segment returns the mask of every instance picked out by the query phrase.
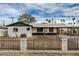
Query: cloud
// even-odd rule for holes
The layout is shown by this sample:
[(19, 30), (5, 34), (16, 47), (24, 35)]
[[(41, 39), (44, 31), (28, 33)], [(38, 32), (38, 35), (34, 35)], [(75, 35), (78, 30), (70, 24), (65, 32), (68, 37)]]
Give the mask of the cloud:
[[(12, 23), (12, 19), (8, 17), (0, 17), (0, 25), (3, 25), (3, 21), (5, 21), (5, 25)], [(18, 20), (15, 18), (14, 21), (15, 22)]]
[(36, 17), (37, 20), (45, 20), (46, 18), (50, 19), (53, 18), (57, 20), (58, 19), (63, 19), (61, 18), (65, 19), (63, 18), (68, 19), (69, 18), (70, 19), (71, 18), (72, 20), (72, 16), (77, 17), (78, 20), (79, 16), (78, 18), (79, 14), (79, 4), (77, 3), (20, 3), (14, 4), (16, 3), (11, 4), (5, 3), (7, 4), (0, 4), (0, 17), (5, 17), (6, 18), (11, 16), (16, 17), (19, 15), (23, 13), (29, 13), (33, 15), (35, 17)]
[[(27, 8), (29, 13), (37, 15), (43, 17), (55, 17), (56, 15), (56, 17), (69, 16), (75, 16), (79, 14), (77, 14), (78, 10), (77, 11), (73, 9), (78, 7), (79, 7), (78, 5), (77, 7), (73, 5), (76, 5), (72, 3), (68, 4), (70, 3), (56, 3), (52, 4), (50, 3), (42, 4), (44, 3), (37, 4), (31, 3), (33, 4), (25, 4)], [(72, 11), (73, 10), (73, 13)]]
[[(43, 17), (50, 17), (59, 16), (57, 17), (66, 16), (75, 16), (79, 14), (77, 13), (79, 10), (78, 11), (79, 7), (78, 4), (68, 3), (69, 4), (65, 3), (52, 3), (54, 4), (50, 3), (43, 3), (45, 4), (41, 3), (37, 3), (39, 4), (33, 3), (26, 3), (24, 4), (0, 4), (0, 13), (4, 15), (4, 14), (7, 15), (11, 15), (15, 16), (19, 15), (23, 13), (29, 13), (33, 15), (34, 15), (38, 16), (36, 15)], [(78, 5), (76, 6), (73, 5)]]
[[(73, 16), (77, 17), (75, 16), (79, 16), (79, 12), (78, 14), (79, 10), (79, 4), (77, 2), (76, 4), (72, 3), (57, 3), (53, 4), (49, 3), (45, 4), (41, 3), (40, 4), (36, 4), (32, 3), (34, 4), (25, 4), (28, 10), (30, 10), (29, 13), (32, 13), (33, 15), (33, 13), (39, 16), (46, 17), (56, 17), (54, 16), (58, 17), (62, 17), (62, 16), (66, 17), (70, 16), (69, 17)], [(34, 12), (32, 12), (33, 10)], [(37, 12), (35, 12), (35, 11), (36, 11)]]
[(64, 15), (67, 16), (76, 16), (74, 17), (79, 16), (79, 6), (76, 7), (76, 6), (72, 8), (69, 8), (62, 11), (64, 11)]
[(51, 4), (49, 3), (45, 4), (39, 3), (41, 4), (37, 4), (31, 3), (33, 4), (25, 4), (26, 6), (29, 10), (32, 9), (41, 10), (38, 12), (45, 13), (52, 13), (59, 9), (63, 8), (59, 6), (61, 5), (59, 4)]
[(16, 17), (16, 14), (19, 14), (19, 11), (18, 11), (10, 6), (11, 5), (5, 4), (0, 4), (0, 14), (2, 14), (13, 15), (14, 16), (15, 15)]

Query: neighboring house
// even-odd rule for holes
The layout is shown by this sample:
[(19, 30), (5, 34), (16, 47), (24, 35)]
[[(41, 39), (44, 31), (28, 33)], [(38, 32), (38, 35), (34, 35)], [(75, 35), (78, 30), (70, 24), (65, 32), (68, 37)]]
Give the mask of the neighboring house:
[(49, 35), (53, 35), (60, 34), (60, 30), (62, 30), (59, 28), (64, 28), (64, 29), (68, 26), (66, 25), (62, 23), (63, 24), (59, 23), (54, 24), (48, 23), (43, 23), (37, 24), (39, 23), (35, 24), (30, 24), (33, 26), (32, 30), (32, 34), (35, 35), (43, 35), (44, 34)]
[(8, 32), (7, 27), (3, 26), (0, 26), (0, 37), (7, 36), (7, 30)]

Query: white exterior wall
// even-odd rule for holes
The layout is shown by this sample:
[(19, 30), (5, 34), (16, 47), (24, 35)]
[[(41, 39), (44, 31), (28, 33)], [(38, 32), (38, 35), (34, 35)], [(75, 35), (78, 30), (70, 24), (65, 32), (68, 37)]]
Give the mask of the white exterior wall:
[(5, 36), (7, 36), (7, 29), (0, 29), (0, 37)]
[(43, 31), (45, 33), (49, 33), (49, 28), (44, 28)]
[[(16, 37), (16, 34), (19, 38), (21, 34), (26, 34), (28, 38), (29, 37), (32, 37), (32, 30), (30, 26), (10, 26), (12, 27), (8, 27), (8, 33), (9, 37)], [(13, 32), (13, 28), (18, 28), (18, 32)], [(27, 32), (27, 28), (30, 28), (29, 32), (28, 30)]]
[(32, 33), (37, 33), (37, 28), (32, 28)]
[(57, 33), (57, 28), (54, 28), (53, 31), (55, 33)]

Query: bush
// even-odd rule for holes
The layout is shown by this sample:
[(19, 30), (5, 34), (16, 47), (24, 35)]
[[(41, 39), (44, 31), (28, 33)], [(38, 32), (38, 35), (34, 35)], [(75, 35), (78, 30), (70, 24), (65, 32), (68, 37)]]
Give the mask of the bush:
[(28, 36), (25, 34), (20, 34), (22, 35), (19, 37), (23, 38)]

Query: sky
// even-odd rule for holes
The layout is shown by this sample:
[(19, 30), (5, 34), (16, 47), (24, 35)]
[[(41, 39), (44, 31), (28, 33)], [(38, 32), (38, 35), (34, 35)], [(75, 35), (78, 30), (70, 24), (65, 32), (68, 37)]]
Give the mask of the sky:
[(14, 17), (14, 21), (17, 21), (18, 16), (24, 13), (26, 13), (30, 14), (35, 17), (38, 22), (44, 21), (47, 17), (47, 19), (52, 19), (53, 17), (54, 20), (58, 20), (63, 19), (70, 20), (74, 17), (77, 19), (79, 19), (79, 3), (0, 3), (0, 24), (3, 24), (3, 21), (4, 19), (6, 24), (12, 23), (11, 17)]

